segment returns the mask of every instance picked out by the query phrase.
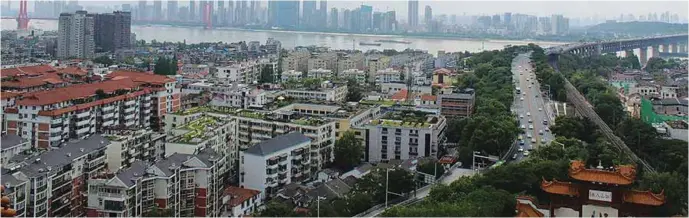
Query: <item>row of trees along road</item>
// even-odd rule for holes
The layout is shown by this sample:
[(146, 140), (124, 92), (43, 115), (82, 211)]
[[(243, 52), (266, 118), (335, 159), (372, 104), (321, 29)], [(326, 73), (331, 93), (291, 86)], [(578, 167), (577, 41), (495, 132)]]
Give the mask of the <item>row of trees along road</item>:
[[(624, 110), (622, 104), (617, 96), (617, 89), (606, 83), (608, 77), (618, 71), (632, 69), (638, 69), (638, 59), (624, 58), (619, 58), (611, 54), (587, 57), (580, 57), (572, 55), (561, 55), (558, 62), (561, 73), (556, 73), (547, 63), (547, 58), (539, 46), (531, 46), (533, 51), (532, 56), (536, 71), (537, 78), (541, 83), (550, 85), (556, 100), (565, 101), (564, 78), (568, 78), (573, 85), (581, 92), (594, 107), (596, 112), (636, 155), (648, 162), (659, 172), (655, 173), (644, 173), (642, 167), (637, 167), (639, 181), (634, 184), (634, 188), (642, 190), (651, 190), (657, 193), (664, 189), (667, 197), (667, 203), (658, 209), (656, 216), (667, 216), (680, 214), (686, 210), (687, 200), (687, 142), (674, 139), (666, 139), (659, 136), (655, 128), (639, 119), (631, 117)], [(597, 156), (588, 156), (595, 161), (589, 165), (597, 165), (596, 161), (600, 161), (606, 166), (613, 164), (630, 162), (626, 160), (615, 160), (619, 152), (614, 148), (602, 137), (593, 123), (586, 118), (558, 117), (551, 129), (555, 135), (569, 139), (581, 140), (587, 147), (598, 147), (603, 151)], [(677, 60), (671, 59), (667, 61), (653, 57), (646, 66), (646, 70), (653, 74), (659, 74), (664, 69), (677, 69), (679, 65)]]

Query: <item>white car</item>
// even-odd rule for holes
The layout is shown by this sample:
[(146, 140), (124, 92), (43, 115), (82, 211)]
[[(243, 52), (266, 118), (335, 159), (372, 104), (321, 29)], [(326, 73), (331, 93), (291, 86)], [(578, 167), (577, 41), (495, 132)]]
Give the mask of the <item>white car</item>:
[(523, 118), (525, 117), (521, 114), (520, 113), (519, 118)]
[(544, 134), (543, 130), (539, 130), (539, 135), (543, 135)]
[(529, 125), (529, 129), (533, 129), (533, 125)]
[(542, 111), (542, 108), (538, 108), (539, 111)]
[(521, 125), (521, 129), (526, 129), (525, 125)]
[(547, 132), (549, 132), (549, 128), (547, 127), (546, 127), (543, 129)]
[(530, 112), (527, 112), (527, 116), (530, 116)]
[(529, 156), (529, 151), (524, 151), (523, 154), (525, 156)]
[(529, 84), (528, 88), (532, 88), (531, 84), (530, 86)]
[(532, 135), (531, 134), (527, 134), (527, 138), (532, 138)]
[(532, 138), (531, 141), (531, 143), (536, 143), (536, 139), (534, 138)]
[(525, 99), (522, 97), (519, 99), (522, 101)]
[(523, 152), (524, 150), (524, 149), (521, 145), (518, 149), (519, 152)]
[(528, 123), (533, 123), (532, 119), (530, 119), (529, 118)]

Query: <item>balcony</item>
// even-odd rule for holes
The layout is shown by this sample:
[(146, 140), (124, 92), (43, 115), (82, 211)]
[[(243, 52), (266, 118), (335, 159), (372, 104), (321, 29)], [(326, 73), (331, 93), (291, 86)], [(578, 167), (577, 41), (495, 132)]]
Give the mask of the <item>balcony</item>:
[(76, 122), (76, 126), (79, 127), (81, 127), (89, 124), (91, 120), (89, 119), (86, 119)]
[(86, 127), (78, 129), (77, 130), (76, 132), (78, 136), (79, 135), (84, 134), (90, 131), (90, 127), (89, 129), (87, 125)]
[(149, 102), (147, 102), (143, 104), (143, 107), (146, 108), (150, 108), (151, 107), (151, 103)]
[(116, 107), (113, 105), (108, 105), (110, 106), (106, 106), (102, 108), (102, 111), (105, 112), (111, 111)]
[(90, 116), (91, 116), (91, 115), (90, 111), (86, 110), (87, 111), (79, 112), (77, 113), (76, 117), (80, 119), (80, 118), (84, 118)]
[(132, 99), (124, 102), (126, 103), (123, 105), (127, 106), (131, 106), (136, 104), (136, 99)]
[(106, 126), (110, 126), (114, 124), (115, 123), (114, 120), (110, 120), (105, 122), (101, 125)]
[(108, 119), (114, 117), (115, 114), (111, 112), (109, 113), (104, 113), (102, 117), (104, 119)]
[(137, 109), (134, 107), (129, 107), (125, 109), (124, 112), (125, 114), (129, 114), (135, 111)]
[(51, 124), (62, 124), (63, 120), (64, 119), (58, 118), (54, 119), (52, 119), (50, 123)]

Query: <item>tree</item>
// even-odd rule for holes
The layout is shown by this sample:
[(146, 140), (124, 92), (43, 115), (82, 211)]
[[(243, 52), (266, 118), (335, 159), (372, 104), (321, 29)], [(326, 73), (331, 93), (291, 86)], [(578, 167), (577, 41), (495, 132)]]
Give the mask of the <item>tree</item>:
[(362, 93), (362, 89), (354, 78), (348, 78), (347, 81), (347, 89), (348, 87), (347, 100), (349, 102), (356, 102), (360, 101), (363, 97)]
[(156, 62), (155, 66), (154, 67), (154, 73), (160, 75), (173, 75), (175, 74), (171, 74), (170, 63), (165, 57), (159, 57)]
[(107, 66), (109, 66), (113, 64), (114, 63), (113, 61), (109, 56), (103, 55), (104, 56), (100, 56), (94, 59), (93, 58), (93, 62), (106, 65)]
[(639, 181), (639, 186), (641, 190), (649, 190), (655, 193), (660, 193), (662, 190), (666, 196), (667, 202), (654, 210), (654, 216), (663, 216), (667, 217), (676, 215), (683, 214), (683, 210), (686, 210), (687, 196), (687, 187), (686, 176), (682, 176), (675, 172), (670, 173), (666, 172), (660, 173), (647, 173), (642, 176)]
[(555, 120), (554, 125), (550, 126), (550, 130), (551, 130), (553, 134), (567, 138), (573, 138), (581, 140), (590, 143), (594, 142), (597, 139), (596, 134), (597, 128), (588, 118), (582, 117), (562, 116), (558, 116)]
[(344, 171), (349, 171), (354, 167), (360, 164), (364, 156), (364, 148), (361, 144), (361, 141), (357, 139), (353, 131), (346, 131), (340, 138), (336, 140), (335, 145), (334, 152), (335, 158), (334, 162), (335, 166)]
[(269, 202), (268, 202), (263, 210), (261, 210), (258, 214), (259, 217), (295, 217), (298, 215), (297, 214), (292, 207), (286, 204), (279, 201), (274, 200)]
[(271, 66), (267, 65), (261, 69), (260, 79), (259, 77), (259, 83), (273, 83), (274, 78), (273, 75), (273, 70)]
[(630, 54), (630, 55), (623, 58), (622, 57), (621, 64), (623, 66), (632, 69), (641, 69), (641, 64), (640, 66), (639, 58), (630, 51), (627, 51), (626, 54)]
[[(409, 172), (405, 170), (396, 168), (394, 169), (390, 169), (386, 174), (386, 169), (378, 168), (361, 178), (354, 186), (354, 191), (360, 193), (370, 195), (375, 203), (383, 203), (385, 200), (386, 180), (386, 176), (390, 176), (387, 179), (388, 191), (400, 194), (408, 193), (414, 189), (415, 185), (413, 175)], [(388, 197), (392, 199), (396, 198), (395, 194)]]
[(465, 126), (466, 126), (470, 119), (468, 118), (453, 118), (448, 121), (447, 128), (447, 132), (446, 136), (448, 142), (455, 143), (459, 142), (460, 138), (462, 134), (461, 134)]
[(104, 99), (107, 98), (107, 94), (103, 91), (105, 90), (99, 89), (98, 89), (96, 91), (95, 90), (96, 98), (100, 100), (100, 99)]
[(646, 71), (651, 72), (656, 72), (660, 71), (666, 67), (666, 62), (664, 59), (656, 57), (651, 57), (647, 62), (646, 66), (645, 67)]
[(444, 169), (442, 165), (441, 164), (437, 164), (437, 160), (432, 160), (434, 161), (427, 161), (417, 166), (417, 171), (420, 172), (431, 175), (435, 175), (435, 179), (436, 179), (440, 178), (443, 174), (444, 173)]
[(176, 75), (178, 70), (179, 70), (178, 65), (178, 61), (175, 55), (174, 57), (174, 54), (172, 60), (170, 60), (169, 67), (169, 74), (167, 75)]

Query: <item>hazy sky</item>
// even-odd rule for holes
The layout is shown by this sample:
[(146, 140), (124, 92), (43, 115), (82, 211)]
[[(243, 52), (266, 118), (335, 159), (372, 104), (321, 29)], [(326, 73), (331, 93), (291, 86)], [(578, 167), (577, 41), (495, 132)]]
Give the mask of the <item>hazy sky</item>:
[[(571, 17), (585, 17), (597, 15), (600, 17), (613, 18), (619, 17), (620, 13), (639, 15), (646, 15), (653, 12), (660, 13), (668, 11), (672, 14), (679, 14), (680, 18), (686, 18), (689, 6), (688, 2), (679, 0), (675, 1), (563, 1), (559, 0), (543, 1), (469, 1), (447, 0), (434, 0), (430, 1), (419, 1), (419, 13), (422, 14), (426, 5), (431, 5), (434, 14), (464, 14), (471, 15), (484, 14), (488, 15), (506, 12), (531, 14), (541, 16), (545, 16), (553, 14), (561, 14)], [(407, 1), (396, 0), (372, 1), (361, 0), (357, 1), (339, 0), (328, 0), (328, 7), (347, 8), (354, 8), (362, 4), (372, 5), (375, 11), (395, 10), (398, 14), (398, 19), (406, 19), (407, 9)], [(86, 6), (93, 6), (118, 5), (125, 2), (136, 5), (139, 0), (119, 1), (78, 0), (79, 4)], [(179, 6), (187, 5), (188, 0), (180, 0)], [(33, 11), (32, 0), (29, 0), (29, 8)], [(16, 8), (18, 4), (14, 3), (11, 7)], [(153, 0), (147, 0), (148, 4), (152, 4)], [(266, 5), (265, 0), (262, 0), (262, 4)], [(165, 0), (162, 0), (165, 8)]]

